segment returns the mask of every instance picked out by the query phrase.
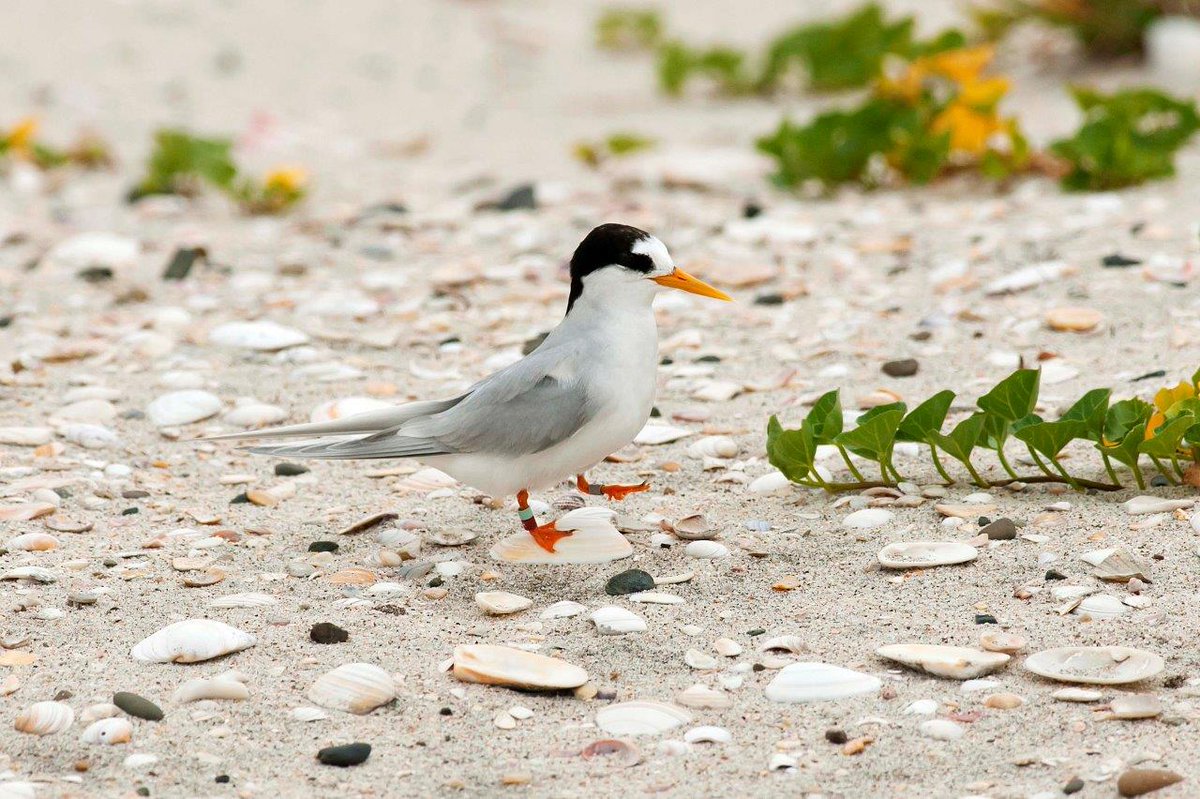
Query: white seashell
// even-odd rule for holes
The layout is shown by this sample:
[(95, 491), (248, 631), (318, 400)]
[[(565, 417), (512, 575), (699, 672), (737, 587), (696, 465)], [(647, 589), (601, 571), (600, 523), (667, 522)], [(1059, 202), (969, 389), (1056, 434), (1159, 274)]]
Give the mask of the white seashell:
[(792, 635), (785, 635), (783, 636), (777, 636), (767, 639), (759, 644), (759, 650), (763, 652), (784, 651), (794, 654), (802, 654), (809, 653), (811, 650), (802, 638)]
[(878, 678), (838, 666), (816, 662), (790, 663), (780, 671), (766, 688), (766, 698), (772, 701), (786, 703), (802, 703), (835, 700), (878, 691), (882, 684)]
[(676, 703), (687, 707), (698, 708), (725, 709), (731, 707), (733, 703), (732, 697), (727, 693), (712, 689), (702, 684), (696, 684), (681, 692), (676, 697)]
[(100, 720), (115, 717), (123, 713), (117, 706), (111, 703), (97, 703), (87, 707), (80, 713), (80, 720), (85, 723), (89, 723)]
[(41, 567), (25, 566), (8, 570), (0, 575), (0, 581), (7, 580), (31, 580), (40, 583), (47, 584), (56, 582), (57, 577), (51, 570)]
[(960, 739), (966, 732), (961, 725), (947, 719), (931, 719), (919, 723), (918, 728), (922, 735), (937, 740), (948, 741)]
[(576, 688), (587, 682), (588, 676), (586, 670), (562, 660), (503, 646), (489, 645), (463, 645), (455, 648), (453, 660), (453, 673), (457, 679), (468, 682), (505, 686), (527, 690), (562, 690)]
[(348, 397), (325, 402), (314, 408), (310, 415), (310, 422), (324, 422), (347, 418), (353, 416), (373, 411), (392, 409), (396, 407), (394, 404), (370, 397)]
[(72, 424), (67, 426), (61, 431), (64, 439), (86, 449), (100, 449), (121, 443), (119, 437), (104, 426), (91, 424)]
[(976, 520), (979, 516), (991, 513), (995, 510), (995, 505), (987, 505), (944, 503), (938, 503), (933, 507), (940, 515), (951, 518), (970, 520)]
[(614, 735), (630, 735), (657, 734), (681, 725), (690, 723), (692, 719), (691, 714), (681, 707), (664, 703), (644, 701), (633, 701), (609, 705), (596, 712), (596, 725), (605, 732)]
[(245, 428), (256, 428), (277, 423), (287, 418), (289, 412), (277, 406), (255, 402), (250, 402), (239, 405), (225, 414), (222, 418), (225, 423), (233, 426)]
[(972, 679), (961, 682), (960, 689), (963, 693), (973, 693), (998, 687), (1001, 683), (997, 680), (985, 679)]
[(1003, 667), (1010, 660), (1010, 656), (1004, 653), (990, 652), (964, 647), (917, 644), (894, 644), (880, 647), (875, 652), (879, 656), (934, 675), (951, 679), (963, 680), (975, 678), (991, 673)]
[(713, 726), (699, 726), (688, 730), (684, 735), (685, 742), (690, 743), (708, 743), (725, 744), (732, 742), (732, 736), (730, 732), (724, 728)]
[(737, 657), (743, 653), (743, 646), (729, 638), (718, 638), (713, 644), (715, 650), (721, 655), (727, 657)]
[(203, 619), (192, 619), (172, 624), (158, 631), (132, 648), (131, 655), (138, 661), (164, 663), (170, 662), (181, 663), (200, 662), (245, 649), (256, 644), (256, 637), (221, 622)]
[(599, 507), (584, 507), (566, 513), (556, 521), (556, 529), (573, 534), (558, 540), (554, 552), (548, 552), (536, 543), (528, 533), (521, 532), (502, 539), (491, 548), (490, 553), (494, 559), (513, 563), (534, 564), (592, 564), (605, 563), (632, 556), (633, 547), (613, 524), (616, 514), (611, 509)]
[(133, 730), (131, 722), (124, 718), (107, 718), (96, 721), (86, 728), (81, 737), (82, 742), (90, 744), (98, 744), (113, 745), (130, 742)]
[(222, 596), (213, 599), (208, 603), (209, 607), (226, 609), (233, 608), (243, 608), (264, 607), (277, 604), (278, 600), (267, 594), (255, 592), (249, 592)]
[(1095, 567), (1093, 575), (1102, 580), (1113, 582), (1127, 582), (1131, 579), (1136, 578), (1145, 581), (1149, 579), (1150, 567), (1122, 546), (1108, 549), (1094, 551), (1082, 554), (1081, 559)]
[(709, 670), (717, 668), (718, 664), (717, 659), (713, 656), (695, 649), (688, 649), (685, 653), (685, 662), (689, 667), (699, 670)]
[(396, 698), (395, 686), (390, 674), (377, 666), (365, 663), (352, 663), (339, 666), (318, 678), (305, 695), (316, 704), (326, 708), (364, 715), (378, 707), (389, 703)]
[(716, 559), (725, 557), (729, 555), (729, 551), (727, 547), (718, 542), (710, 540), (697, 540), (690, 543), (685, 547), (684, 551), (688, 556), (699, 559)]
[(931, 699), (922, 699), (914, 701), (904, 708), (904, 713), (910, 715), (931, 715), (937, 712), (938, 706), (938, 701)]
[(1009, 654), (1015, 654), (1023, 650), (1026, 645), (1025, 639), (1018, 635), (1002, 632), (991, 632), (980, 635), (980, 646), (984, 650)]
[(41, 736), (58, 733), (68, 728), (74, 721), (74, 712), (69, 706), (61, 702), (53, 701), (42, 701), (34, 704), (22, 711), (15, 719), (14, 727), (17, 731)]
[(1051, 696), (1058, 701), (1085, 703), (1098, 702), (1103, 698), (1104, 694), (1097, 690), (1072, 687), (1066, 687), (1053, 692)]
[(572, 617), (580, 614), (586, 611), (586, 606), (576, 602), (566, 600), (555, 603), (546, 608), (540, 615), (540, 619), (550, 619)]
[(47, 502), (27, 502), (14, 505), (0, 506), (0, 521), (27, 521), (55, 513), (58, 509), (55, 504)]
[(140, 253), (140, 243), (136, 239), (109, 232), (95, 231), (77, 234), (55, 245), (46, 255), (46, 259), (64, 268), (77, 270), (93, 267), (107, 267), (115, 269), (132, 266), (136, 263)]
[(879, 551), (878, 560), (882, 567), (894, 569), (913, 569), (965, 563), (974, 560), (978, 555), (978, 549), (965, 543), (944, 541), (931, 541), (929, 542), (899, 542), (890, 544)]
[(794, 756), (779, 752), (775, 752), (769, 760), (768, 767), (769, 771), (782, 771), (794, 769), (798, 767), (798, 761)]
[(132, 770), (142, 770), (147, 769), (157, 763), (159, 758), (155, 755), (147, 753), (137, 753), (127, 756), (123, 762), (124, 766)]
[(0, 427), (0, 445), (37, 447), (49, 443), (53, 437), (53, 429), (48, 427), (22, 427), (12, 426), (10, 427)]
[(1135, 719), (1152, 718), (1162, 714), (1162, 704), (1156, 696), (1145, 694), (1134, 694), (1132, 695), (1121, 695), (1113, 698), (1110, 703), (1111, 711), (1111, 718), (1122, 719)]
[(1117, 646), (1101, 646), (1097, 647), (1066, 647), (1047, 650), (1033, 654), (1025, 659), (1024, 668), (1043, 677), (1063, 682), (1104, 685), (1126, 684), (1149, 679), (1162, 672), (1164, 665), (1163, 659), (1155, 654), (1129, 647)]
[(647, 423), (634, 439), (634, 443), (644, 445), (659, 445), (669, 443), (694, 434), (693, 431), (682, 428), (672, 426)]
[(531, 599), (507, 592), (501, 591), (475, 593), (475, 599), (477, 606), (487, 614), (492, 615), (506, 615), (518, 612), (531, 607), (533, 603)]
[(319, 708), (306, 706), (302, 706), (292, 709), (291, 714), (292, 718), (302, 722), (310, 722), (329, 718), (328, 714)]
[(172, 700), (181, 703), (185, 703), (208, 699), (235, 700), (246, 700), (249, 696), (248, 688), (241, 681), (223, 677), (209, 679), (198, 678), (186, 681), (172, 694)]
[(674, 531), (679, 538), (690, 541), (699, 540), (706, 540), (714, 538), (719, 533), (709, 523), (703, 514), (692, 514), (681, 518), (673, 524)]
[(644, 591), (631, 594), (626, 597), (630, 601), (641, 603), (658, 604), (684, 604), (685, 600), (681, 597), (669, 593), (654, 591)]
[(590, 617), (600, 635), (620, 635), (633, 632), (644, 632), (647, 628), (646, 622), (640, 617), (628, 610), (615, 606), (606, 606), (593, 612)]
[(429, 539), (435, 544), (446, 547), (453, 547), (462, 546), (475, 540), (479, 537), (479, 533), (475, 531), (458, 528), (449, 528), (435, 531), (429, 534)]
[(146, 414), (150, 421), (158, 427), (171, 426), (187, 424), (209, 418), (221, 410), (223, 402), (216, 396), (204, 390), (182, 390), (159, 396), (146, 407)]
[(694, 442), (688, 447), (687, 451), (690, 456), (697, 459), (708, 458), (716, 458), (727, 459), (735, 457), (738, 453), (739, 449), (737, 442), (729, 436), (707, 436)]
[(748, 486), (748, 490), (753, 493), (766, 494), (771, 494), (784, 491), (790, 488), (792, 484), (788, 478), (781, 472), (777, 470), (763, 475), (753, 480)]
[(1078, 615), (1096, 620), (1105, 620), (1115, 618), (1129, 609), (1119, 598), (1104, 594), (1093, 594), (1082, 599), (1073, 612)]
[(988, 283), (983, 290), (989, 295), (997, 295), (1022, 291), (1046, 282), (1050, 282), (1072, 273), (1074, 269), (1065, 262), (1056, 260), (1042, 262), (1025, 267), (1009, 273)]
[(5, 546), (8, 550), (29, 551), (46, 551), (58, 548), (60, 544), (59, 539), (47, 533), (40, 533), (34, 532), (16, 536), (8, 540)]
[(1151, 496), (1137, 496), (1123, 503), (1124, 510), (1131, 515), (1148, 514), (1173, 511), (1179, 509), (1186, 509), (1194, 506), (1194, 500), (1188, 499), (1169, 499)]
[(743, 390), (742, 384), (730, 381), (706, 380), (691, 392), (690, 396), (695, 399), (710, 402), (722, 402), (727, 401), (741, 394)]
[(454, 478), (437, 469), (427, 467), (417, 471), (397, 483), (397, 489), (402, 492), (425, 493), (454, 487), (459, 483)]
[(894, 517), (894, 513), (882, 508), (864, 508), (850, 514), (843, 519), (843, 526), (852, 529), (873, 529), (889, 523)]
[(230, 322), (221, 325), (212, 330), (209, 336), (210, 343), (219, 346), (271, 352), (309, 342), (309, 337), (301, 331), (266, 320), (248, 322)]

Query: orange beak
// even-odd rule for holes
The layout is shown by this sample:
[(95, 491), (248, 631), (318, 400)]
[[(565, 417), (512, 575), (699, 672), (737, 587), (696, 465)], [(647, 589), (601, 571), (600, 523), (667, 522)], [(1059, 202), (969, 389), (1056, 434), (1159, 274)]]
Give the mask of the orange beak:
[(733, 301), (730, 296), (679, 269), (675, 268), (671, 274), (652, 278), (653, 281), (662, 286), (683, 290), (683, 291), (724, 301)]

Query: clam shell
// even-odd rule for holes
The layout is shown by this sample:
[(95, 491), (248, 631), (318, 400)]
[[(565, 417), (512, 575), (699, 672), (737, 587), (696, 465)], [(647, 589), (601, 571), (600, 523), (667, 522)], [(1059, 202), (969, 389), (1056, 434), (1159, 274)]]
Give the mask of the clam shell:
[(718, 691), (701, 684), (695, 684), (676, 695), (675, 702), (686, 707), (699, 708), (724, 709), (731, 707), (733, 703), (732, 697), (726, 692)]
[(942, 541), (930, 541), (928, 542), (898, 542), (888, 545), (881, 549), (877, 557), (882, 567), (893, 569), (912, 569), (964, 563), (974, 560), (978, 555), (978, 549), (965, 543)]
[(632, 701), (610, 705), (597, 711), (595, 720), (598, 727), (605, 732), (614, 735), (630, 735), (657, 734), (692, 721), (691, 714), (685, 709), (672, 704), (644, 701)]
[(943, 516), (972, 520), (990, 514), (996, 510), (996, 506), (992, 504), (969, 504), (939, 503), (934, 506), (936, 511)]
[(364, 663), (352, 663), (339, 666), (318, 678), (305, 695), (316, 704), (326, 708), (363, 715), (396, 699), (394, 681), (387, 672), (375, 665)]
[(354, 567), (339, 571), (329, 575), (326, 579), (331, 583), (337, 585), (344, 585), (367, 586), (371, 585), (378, 581), (378, 575), (366, 569)]
[(494, 591), (490, 592), (480, 592), (475, 595), (476, 604), (483, 612), (489, 615), (507, 615), (527, 609), (533, 604), (531, 599), (507, 592), (501, 591)]
[(633, 632), (644, 632), (647, 628), (646, 622), (639, 616), (623, 608), (615, 606), (606, 606), (593, 612), (590, 617), (600, 635), (620, 635)]
[(240, 608), (263, 607), (277, 604), (278, 599), (264, 593), (250, 592), (246, 593), (233, 594), (215, 598), (208, 603), (209, 607), (226, 609), (233, 608)]
[(75, 718), (73, 710), (67, 705), (61, 702), (53, 701), (44, 701), (33, 704), (18, 714), (14, 722), (14, 729), (18, 731), (41, 736), (60, 732), (71, 726)]
[(647, 423), (634, 439), (634, 443), (644, 445), (659, 445), (669, 443), (694, 434), (693, 431), (682, 428), (672, 426)]
[(85, 723), (89, 723), (100, 720), (115, 717), (123, 713), (115, 704), (109, 703), (96, 703), (85, 708), (80, 715), (80, 720)]
[(227, 677), (219, 677), (210, 679), (199, 678), (186, 681), (172, 694), (172, 700), (181, 703), (185, 703), (208, 699), (234, 700), (238, 701), (247, 699), (249, 695), (247, 687), (240, 681)]
[(1149, 583), (1150, 567), (1134, 555), (1121, 547), (1086, 553), (1080, 558), (1094, 566), (1093, 575), (1102, 580), (1113, 582), (1129, 582), (1133, 577)]
[(699, 559), (716, 559), (725, 557), (729, 555), (729, 551), (727, 547), (719, 542), (708, 540), (698, 540), (690, 542), (685, 548), (684, 551), (688, 556)]
[(895, 644), (879, 647), (875, 652), (879, 656), (940, 677), (963, 680), (976, 678), (993, 672), (1003, 667), (1010, 660), (1010, 656), (1003, 653), (982, 651), (966, 647), (918, 644)]
[(479, 537), (479, 533), (474, 531), (460, 528), (449, 528), (437, 530), (429, 534), (430, 541), (438, 546), (449, 547), (463, 546), (475, 540)]
[(791, 487), (791, 482), (782, 472), (775, 470), (754, 479), (748, 486), (748, 490), (753, 493), (767, 494), (771, 494), (784, 491)]
[(302, 722), (308, 722), (327, 719), (329, 715), (319, 708), (304, 706), (292, 709), (291, 714), (292, 718)]
[(113, 745), (127, 743), (131, 740), (133, 728), (131, 723), (126, 718), (105, 718), (94, 722), (85, 729), (80, 739), (83, 743)]
[(603, 739), (591, 743), (580, 752), (580, 756), (587, 761), (599, 758), (609, 759), (623, 767), (631, 767), (641, 762), (641, 753), (635, 746), (628, 742), (617, 739)]
[(732, 736), (730, 732), (724, 728), (710, 725), (705, 725), (692, 728), (684, 733), (684, 741), (688, 743), (710, 743), (725, 744), (732, 742)]
[(1023, 667), (1037, 675), (1062, 682), (1103, 685), (1114, 685), (1131, 683), (1152, 678), (1162, 672), (1165, 664), (1163, 658), (1153, 653), (1124, 646), (1101, 646), (1097, 647), (1067, 647), (1045, 650), (1031, 655), (1025, 659)]
[(556, 529), (573, 533), (558, 541), (553, 552), (549, 552), (538, 545), (528, 533), (521, 532), (503, 539), (490, 548), (492, 558), (507, 562), (527, 564), (594, 564), (610, 562), (632, 556), (633, 547), (613, 524), (616, 514), (608, 508), (596, 507), (585, 507), (566, 513), (556, 521)]
[(692, 443), (687, 450), (688, 454), (694, 458), (716, 458), (727, 459), (735, 457), (738, 453), (739, 449), (737, 442), (729, 436), (707, 436)]
[(785, 635), (783, 636), (776, 636), (763, 641), (759, 646), (759, 650), (763, 652), (778, 651), (786, 651), (795, 654), (809, 653), (810, 649), (804, 640), (797, 636), (791, 635)]
[(673, 530), (680, 539), (691, 541), (706, 540), (715, 537), (717, 533), (702, 514), (693, 514), (681, 518), (673, 524)]
[(269, 320), (227, 322), (213, 329), (209, 336), (209, 342), (218, 346), (268, 352), (280, 350), (308, 342), (309, 336), (299, 330), (281, 325)]
[(46, 551), (55, 549), (61, 545), (59, 539), (47, 533), (33, 532), (15, 536), (7, 541), (6, 548), (10, 550), (27, 551)]
[(851, 513), (843, 519), (843, 526), (852, 529), (873, 529), (889, 523), (894, 517), (894, 513), (882, 508), (864, 508)]
[(453, 658), (453, 674), (457, 679), (468, 682), (505, 686), (528, 690), (563, 690), (576, 688), (587, 682), (588, 676), (584, 669), (561, 660), (508, 647), (493, 645), (462, 645), (455, 648)]
[(1133, 515), (1169, 512), (1180, 509), (1186, 509), (1192, 507), (1195, 501), (1191, 499), (1170, 499), (1145, 495), (1135, 497), (1125, 502), (1123, 506), (1127, 513)]
[(222, 401), (216, 396), (204, 390), (180, 390), (160, 396), (146, 406), (146, 416), (155, 425), (159, 427), (174, 426), (188, 424), (208, 418), (218, 413), (222, 407)]
[(1094, 620), (1106, 620), (1115, 618), (1126, 612), (1128, 608), (1120, 599), (1114, 596), (1103, 594), (1095, 594), (1083, 598), (1075, 608), (1073, 612), (1077, 615), (1090, 618)]
[(255, 636), (221, 622), (204, 619), (191, 619), (172, 624), (151, 635), (132, 648), (131, 655), (138, 661), (164, 663), (190, 663), (203, 661), (248, 648), (256, 643)]
[(784, 667), (766, 687), (766, 697), (771, 701), (785, 703), (802, 703), (834, 700), (878, 691), (883, 684), (879, 678), (838, 666), (817, 662), (792, 663)]
[(586, 611), (586, 606), (576, 602), (568, 600), (562, 600), (549, 606), (540, 614), (539, 618), (544, 619), (566, 618), (578, 615)]

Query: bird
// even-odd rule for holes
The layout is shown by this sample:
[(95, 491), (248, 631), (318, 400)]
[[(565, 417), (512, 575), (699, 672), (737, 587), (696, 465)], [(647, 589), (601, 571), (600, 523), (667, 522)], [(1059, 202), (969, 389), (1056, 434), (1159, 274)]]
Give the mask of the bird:
[(729, 302), (732, 297), (677, 268), (665, 244), (648, 232), (625, 224), (604, 223), (591, 230), (577, 247), (569, 263), (570, 286), (564, 318), (528, 356), (482, 379), (456, 397), (415, 402), (322, 423), (300, 424), (217, 436), (213, 439), (313, 439), (294, 443), (268, 443), (247, 447), (250, 453), (291, 458), (338, 459), (414, 458), (496, 498), (515, 495), (521, 524), (539, 546), (552, 554), (558, 541), (572, 533), (558, 530), (553, 520), (540, 525), (529, 503), (530, 492), (553, 486), (573, 476), (580, 492), (617, 501), (650, 488), (649, 484), (607, 485), (587, 481), (586, 471), (633, 440), (650, 416), (655, 396), (658, 355), (657, 325), (651, 304), (664, 287)]

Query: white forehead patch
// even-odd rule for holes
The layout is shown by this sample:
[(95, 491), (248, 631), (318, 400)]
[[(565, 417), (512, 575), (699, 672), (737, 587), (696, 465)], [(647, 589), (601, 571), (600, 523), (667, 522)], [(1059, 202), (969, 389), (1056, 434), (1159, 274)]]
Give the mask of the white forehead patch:
[(663, 275), (671, 273), (674, 269), (674, 263), (666, 247), (660, 240), (653, 236), (649, 236), (636, 241), (631, 249), (632, 253), (645, 255), (649, 257), (654, 265), (652, 275)]

